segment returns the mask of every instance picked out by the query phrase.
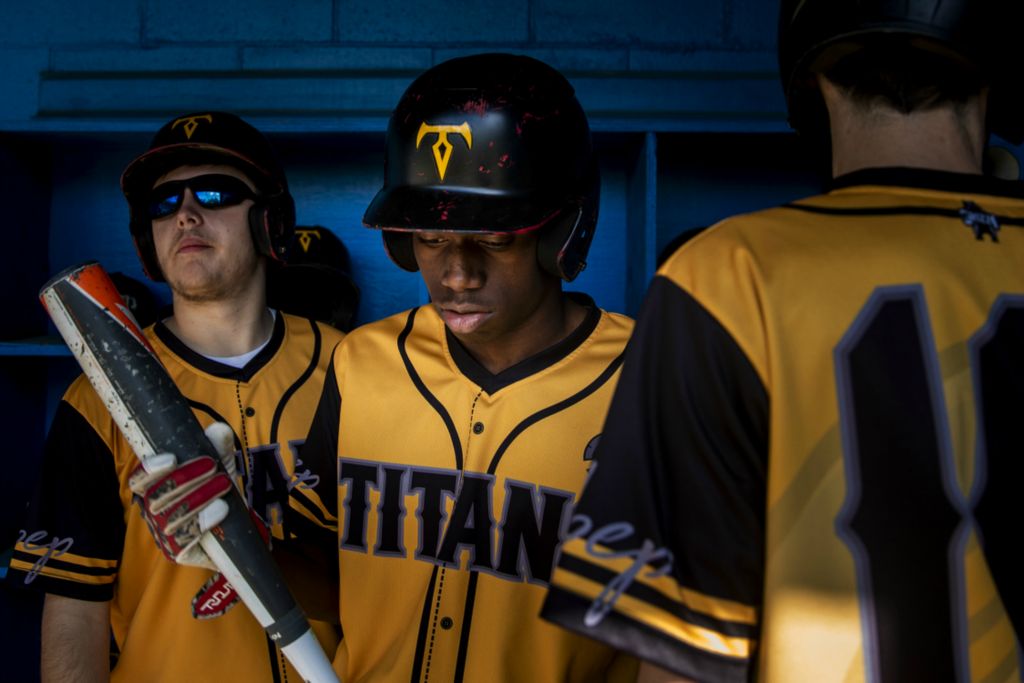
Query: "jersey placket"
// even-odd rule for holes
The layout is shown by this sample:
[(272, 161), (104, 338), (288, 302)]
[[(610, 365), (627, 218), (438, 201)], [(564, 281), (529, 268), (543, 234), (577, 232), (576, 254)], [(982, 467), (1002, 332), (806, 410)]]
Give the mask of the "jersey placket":
[[(493, 477), (485, 473), (496, 445), (488, 433), (489, 401), (481, 389), (474, 398), (462, 436), (464, 459), (454, 498), (448, 504), (448, 521), (438, 551), (439, 561), (444, 562), (439, 569), (422, 680), (463, 680), (471, 632), (476, 587), (479, 576), (474, 567), (490, 568), (493, 563), (493, 538), (495, 522), (493, 518)], [(490, 520), (485, 531), (476, 527), (483, 516)], [(478, 557), (479, 553), (486, 553), (487, 557)]]

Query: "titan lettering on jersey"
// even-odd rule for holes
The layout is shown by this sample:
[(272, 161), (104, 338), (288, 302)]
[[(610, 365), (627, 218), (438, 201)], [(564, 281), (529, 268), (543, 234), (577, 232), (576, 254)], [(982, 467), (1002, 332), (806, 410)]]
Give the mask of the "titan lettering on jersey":
[(305, 439), (288, 440), (287, 446), (281, 443), (265, 444), (253, 447), (247, 451), (251, 462), (248, 466), (244, 463), (245, 455), (240, 451), (235, 452), (236, 464), (239, 472), (251, 471), (244, 481), (246, 501), (249, 507), (256, 512), (267, 525), (274, 537), (284, 537), (284, 512), (288, 504), (289, 491), (297, 486), (308, 486), (310, 477), (308, 470), (296, 470), (293, 474), (289, 474), (290, 469), (283, 455), (283, 448), (289, 448), (296, 469), (303, 464), (298, 454)]
[[(548, 584), (564, 519), (571, 511), (574, 493), (505, 479), (502, 510), (495, 510), (493, 490), (497, 479), (494, 475), (446, 469), (421, 468), (345, 458), (339, 458), (339, 477), (344, 523), (341, 530), (340, 549), (381, 556), (408, 557), (431, 563), (483, 572), (511, 580)], [(417, 541), (415, 549), (406, 547), (404, 531), (407, 514), (414, 514), (417, 521)]]

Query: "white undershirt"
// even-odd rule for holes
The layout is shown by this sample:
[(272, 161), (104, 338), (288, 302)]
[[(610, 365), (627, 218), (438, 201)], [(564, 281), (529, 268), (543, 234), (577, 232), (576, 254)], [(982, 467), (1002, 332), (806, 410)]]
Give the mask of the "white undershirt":
[[(202, 354), (208, 359), (237, 369), (245, 366), (248, 362), (265, 348), (273, 336), (273, 326), (272, 324), (271, 332), (267, 339), (253, 349), (240, 355), (223, 357), (219, 356), (213, 356)], [(275, 323), (276, 321), (277, 311), (268, 308), (270, 312)]]

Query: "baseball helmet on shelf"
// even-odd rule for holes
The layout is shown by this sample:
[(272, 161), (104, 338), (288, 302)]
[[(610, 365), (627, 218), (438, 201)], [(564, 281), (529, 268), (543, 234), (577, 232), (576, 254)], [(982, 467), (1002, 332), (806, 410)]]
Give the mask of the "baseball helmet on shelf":
[(518, 55), (491, 53), (451, 59), (427, 70), (409, 86), (392, 114), (387, 131), (384, 184), (365, 212), (363, 223), (382, 231), (387, 254), (404, 270), (417, 271), (410, 232), (447, 231), (466, 233), (538, 233), (538, 259), (543, 270), (570, 282), (582, 271), (597, 222), (600, 181), (588, 123), (571, 85), (558, 71), (538, 60)]
[(827, 118), (812, 75), (825, 72), (844, 57), (868, 46), (921, 50), (949, 64), (950, 68), (978, 74), (982, 82), (990, 86), (988, 111), (990, 130), (1013, 142), (1019, 142), (1024, 135), (1024, 79), (1021, 75), (1015, 37), (1010, 32), (1020, 30), (1024, 4), (1016, 0), (783, 0), (779, 20), (778, 49), (780, 74), (787, 101), (791, 126), (799, 131), (820, 127)]
[(267, 283), (267, 297), (268, 305), (288, 313), (324, 322), (346, 332), (352, 329), (360, 298), (360, 291), (351, 276), (351, 263), (348, 250), (340, 238), (323, 226), (296, 226), (287, 261), (284, 266), (268, 272)]
[(163, 281), (153, 242), (151, 218), (148, 211), (149, 195), (155, 181), (168, 172), (181, 165), (226, 164), (242, 170), (255, 185), (258, 195), (249, 213), (249, 222), (253, 241), (259, 253), (277, 261), (284, 261), (292, 237), (295, 220), (294, 200), (289, 192), (285, 175), (264, 135), (236, 115), (224, 112), (211, 111), (195, 113), (177, 117), (166, 124), (156, 133), (147, 151), (129, 164), (121, 176), (121, 187), (130, 209), (130, 230), (146, 274), (155, 281)]

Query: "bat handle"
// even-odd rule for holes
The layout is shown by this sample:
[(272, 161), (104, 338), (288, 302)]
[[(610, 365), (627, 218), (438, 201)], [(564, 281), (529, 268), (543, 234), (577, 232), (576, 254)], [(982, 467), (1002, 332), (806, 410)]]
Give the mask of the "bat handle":
[(282, 647), (281, 650), (297, 670), (302, 678), (309, 683), (338, 683), (339, 679), (326, 656), (322, 647), (313, 634), (312, 630), (307, 630), (304, 634), (290, 644)]
[(310, 683), (339, 683), (339, 680), (323, 650), (309, 626), (302, 611), (298, 606), (275, 621), (252, 589), (242, 573), (228, 555), (218, 539), (209, 531), (200, 538), (200, 544), (221, 572), (234, 588), (243, 602), (272, 639), (280, 645), (282, 651), (304, 680)]

